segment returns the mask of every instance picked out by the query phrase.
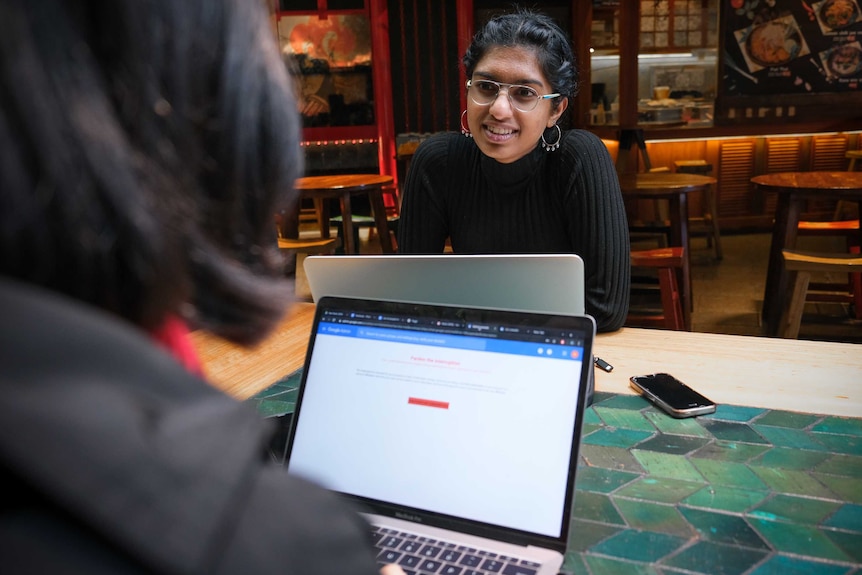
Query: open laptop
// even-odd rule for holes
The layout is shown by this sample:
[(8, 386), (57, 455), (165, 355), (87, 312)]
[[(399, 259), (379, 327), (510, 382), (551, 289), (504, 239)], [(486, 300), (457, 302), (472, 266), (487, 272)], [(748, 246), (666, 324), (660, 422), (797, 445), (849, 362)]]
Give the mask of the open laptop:
[(379, 255), (309, 256), (304, 260), (304, 268), (314, 302), (327, 295), (335, 296), (460, 305), (579, 315), (585, 313), (584, 261), (576, 254), (496, 254), (476, 255), (454, 254), (412, 255)]
[(311, 479), (360, 503), (373, 527), (381, 563), (398, 563), (409, 572), (464, 573), (485, 568), (508, 574), (556, 574), (562, 563), (568, 537), (595, 324), (591, 317), (325, 297), (318, 302), (287, 448), (287, 472)]

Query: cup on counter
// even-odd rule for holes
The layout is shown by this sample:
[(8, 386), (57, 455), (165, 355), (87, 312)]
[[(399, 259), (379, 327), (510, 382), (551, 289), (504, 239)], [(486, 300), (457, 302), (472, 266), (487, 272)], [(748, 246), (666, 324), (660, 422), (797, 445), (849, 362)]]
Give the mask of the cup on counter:
[(657, 86), (653, 88), (653, 98), (656, 100), (662, 100), (670, 98), (670, 86)]

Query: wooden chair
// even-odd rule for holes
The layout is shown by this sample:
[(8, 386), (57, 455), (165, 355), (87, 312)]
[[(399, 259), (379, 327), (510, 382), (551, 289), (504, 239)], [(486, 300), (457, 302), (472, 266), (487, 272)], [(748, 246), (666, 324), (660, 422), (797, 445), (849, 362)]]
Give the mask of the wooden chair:
[[(843, 237), (845, 240), (847, 252), (860, 254), (860, 215), (858, 211), (858, 205), (848, 201), (839, 201), (831, 221), (800, 221), (798, 225), (798, 236), (833, 237)], [(833, 284), (817, 283), (809, 286), (808, 301), (835, 301), (853, 303), (855, 319), (862, 319), (862, 273), (850, 273), (846, 284)], [(862, 160), (862, 150), (851, 150), (846, 152), (845, 157), (849, 160), (848, 171), (855, 171), (857, 164), (857, 160)], [(844, 287), (836, 289), (839, 285)]]
[[(647, 250), (633, 250), (630, 255), (631, 267), (636, 268), (649, 268), (657, 270), (661, 305), (661, 310), (630, 308), (625, 325), (633, 327), (657, 327), (673, 330), (685, 330), (685, 325), (681, 295), (677, 279), (677, 272), (686, 266), (685, 250), (681, 246)], [(633, 282), (633, 292), (642, 291), (643, 287)]]
[(792, 291), (787, 308), (783, 310), (779, 333), (782, 337), (794, 339), (798, 338), (803, 312), (812, 272), (862, 272), (862, 255), (856, 254), (809, 252), (804, 252), (793, 250), (783, 250), (784, 265), (790, 274), (790, 284)]

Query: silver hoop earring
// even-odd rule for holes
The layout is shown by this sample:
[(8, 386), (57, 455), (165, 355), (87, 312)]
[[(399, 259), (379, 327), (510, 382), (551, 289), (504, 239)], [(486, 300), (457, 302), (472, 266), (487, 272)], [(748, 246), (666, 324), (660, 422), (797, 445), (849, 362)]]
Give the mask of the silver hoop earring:
[(467, 126), (466, 128), (464, 122), (467, 112), (466, 108), (462, 113), (460, 118), (460, 122), (461, 132), (464, 136), (468, 138), (474, 137)]
[(554, 124), (553, 128), (556, 128), (558, 135), (557, 140), (553, 143), (549, 143), (544, 139), (544, 132), (541, 137), (541, 144), (546, 152), (552, 152), (559, 148), (560, 146), (562, 136), (561, 129), (558, 124)]

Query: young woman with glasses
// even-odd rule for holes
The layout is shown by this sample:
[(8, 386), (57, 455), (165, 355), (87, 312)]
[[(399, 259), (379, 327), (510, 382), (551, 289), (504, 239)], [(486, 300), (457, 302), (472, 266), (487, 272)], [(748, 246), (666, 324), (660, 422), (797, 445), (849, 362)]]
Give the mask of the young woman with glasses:
[(403, 194), (398, 240), (400, 253), (442, 253), (448, 239), (454, 253), (576, 253), (586, 261), (586, 312), (595, 317), (600, 332), (620, 329), (627, 314), (630, 288), (629, 242), (627, 221), (615, 168), (604, 144), (595, 135), (583, 130), (562, 131), (558, 123), (577, 87), (577, 71), (568, 37), (549, 17), (528, 10), (493, 18), (475, 36), (462, 61), (467, 75), (467, 106), (461, 116), (461, 133), (440, 133), (421, 143), (413, 158)]

